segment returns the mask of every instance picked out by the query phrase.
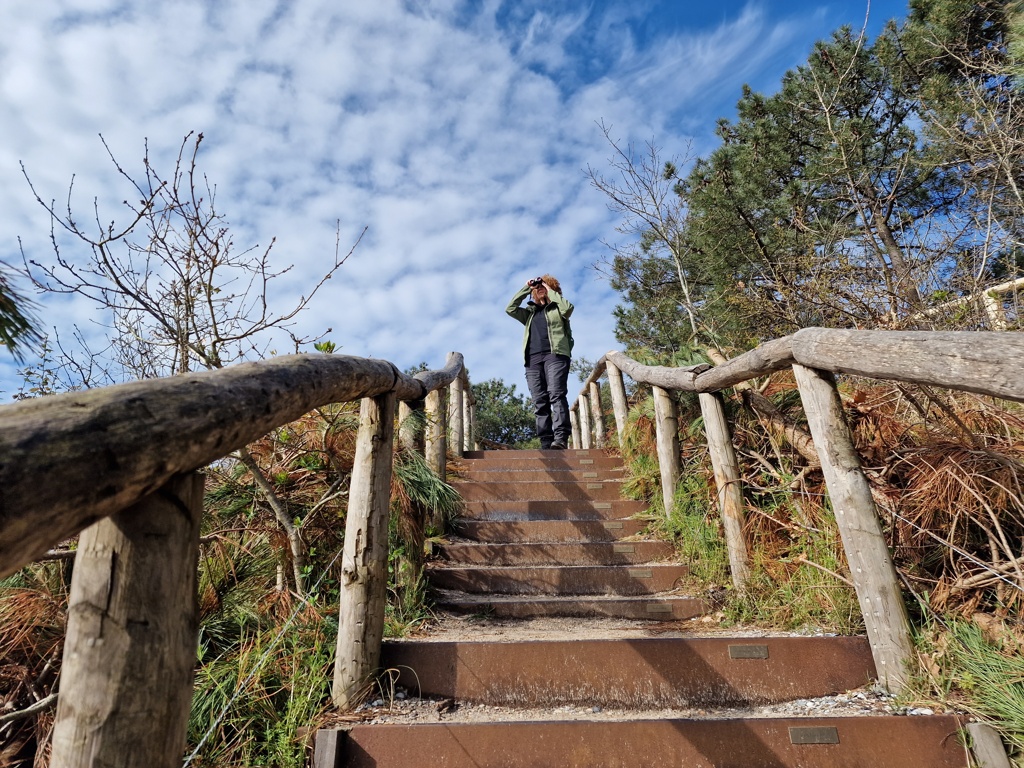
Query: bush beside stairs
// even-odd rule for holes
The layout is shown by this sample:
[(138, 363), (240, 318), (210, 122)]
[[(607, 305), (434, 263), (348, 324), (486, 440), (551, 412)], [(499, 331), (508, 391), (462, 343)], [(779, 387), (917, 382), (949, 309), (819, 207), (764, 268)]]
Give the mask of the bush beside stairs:
[[(678, 768), (966, 768), (969, 764), (956, 716), (745, 717), (733, 708), (827, 696), (865, 686), (876, 672), (864, 637), (695, 637), (678, 632), (614, 634), (593, 639), (586, 622), (601, 619), (673, 621), (700, 616), (709, 606), (674, 589), (687, 567), (673, 561), (669, 545), (637, 538), (643, 524), (633, 518), (644, 506), (619, 498), (620, 460), (597, 450), (489, 451), (467, 453), (460, 488), (466, 507), (458, 531), (462, 541), (443, 545), (440, 561), (430, 567), (429, 578), (439, 610), (490, 616), (508, 625), (500, 641), (423, 639), (384, 642), (382, 666), (400, 672), (397, 683), (422, 696), (502, 708), (492, 721), (460, 720), (457, 706), (439, 722), (363, 724), (317, 733), (316, 768), (424, 766), (444, 768), (533, 768), (548, 766)], [(574, 616), (580, 638), (538, 639), (529, 635), (531, 619)], [(569, 704), (594, 712), (593, 718), (560, 719), (556, 708)], [(597, 714), (610, 707), (636, 714), (611, 720)], [(677, 717), (672, 709), (691, 711), (702, 707), (707, 716)]]

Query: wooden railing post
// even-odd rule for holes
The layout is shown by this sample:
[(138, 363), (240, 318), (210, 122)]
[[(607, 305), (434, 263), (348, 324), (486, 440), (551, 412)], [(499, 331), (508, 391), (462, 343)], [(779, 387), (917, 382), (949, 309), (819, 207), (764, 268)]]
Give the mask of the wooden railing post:
[(655, 414), (657, 447), (665, 512), (666, 516), (670, 516), (674, 505), (674, 497), (681, 473), (680, 458), (680, 448), (678, 434), (678, 416), (675, 402), (666, 390), (657, 386), (652, 386)]
[(463, 456), (465, 452), (473, 450), (472, 399), (472, 392), (467, 377), (463, 387), (462, 408), (463, 438), (461, 444)]
[(581, 440), (581, 448), (586, 449), (591, 449), (591, 431), (592, 423), (588, 401), (587, 397), (583, 393), (578, 397), (579, 415), (579, 424)]
[(597, 448), (603, 448), (605, 444), (605, 435), (600, 390), (600, 385), (596, 382), (589, 383), (589, 391), (595, 440)]
[(739, 466), (734, 448), (721, 393), (699, 393), (699, 398), (717, 489), (718, 503), (723, 523), (734, 587), (740, 593), (744, 592), (749, 576), (749, 559), (744, 532), (745, 508), (741, 484)]
[(427, 463), (442, 481), (446, 479), (447, 447), (446, 411), (443, 387), (427, 393), (425, 400), (426, 421), (425, 444), (425, 456)]
[(574, 449), (578, 449), (582, 447), (581, 432), (577, 410), (574, 408), (570, 410), (570, 419), (572, 446)]
[(421, 401), (416, 401), (416, 405), (406, 401), (401, 401), (398, 405), (399, 444), (407, 450), (414, 451), (422, 446), (423, 433), (424, 429)]
[(448, 446), (452, 453), (459, 457), (463, 455), (464, 425), (463, 409), (464, 405), (464, 385), (460, 375), (453, 380), (449, 386), (449, 405), (448, 409), (450, 438)]
[(198, 633), (196, 586), (204, 478), (199, 472), (175, 476), (159, 490), (126, 509), (85, 529), (80, 537), (72, 581), (59, 698), (53, 734), (51, 765), (72, 768), (102, 765), (180, 768), (186, 742)]
[(621, 372), (618, 367), (606, 360), (606, 369), (613, 408), (619, 445), (621, 446), (628, 418), (628, 409), (624, 384)]
[(879, 681), (890, 691), (897, 692), (905, 688), (913, 649), (910, 624), (903, 600), (898, 577), (885, 540), (867, 479), (862, 470), (833, 375), (794, 363), (793, 368), (811, 433), (816, 446), (855, 588), (862, 611)]
[(341, 709), (348, 709), (357, 702), (363, 687), (379, 665), (384, 622), (387, 580), (388, 530), (392, 468), (392, 445), (396, 398), (393, 392), (371, 398), (363, 398), (360, 411), (360, 422), (350, 486), (340, 584), (339, 626), (332, 695), (335, 705)]

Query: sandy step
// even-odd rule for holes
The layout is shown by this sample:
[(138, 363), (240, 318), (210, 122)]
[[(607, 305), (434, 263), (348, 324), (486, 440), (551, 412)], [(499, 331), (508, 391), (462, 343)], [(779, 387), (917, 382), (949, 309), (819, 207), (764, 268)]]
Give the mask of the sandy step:
[(866, 637), (815, 637), (633, 637), (626, 639), (599, 639), (500, 641), (389, 640), (384, 643), (382, 667), (398, 670), (397, 683), (419, 696), (436, 696), (492, 705), (532, 707), (590, 703), (606, 707), (645, 709), (663, 707), (717, 707), (774, 703), (833, 695), (863, 686), (876, 675)]
[(437, 592), (434, 598), (437, 607), (456, 613), (484, 616), (500, 619), (535, 619), (545, 617), (604, 618), (652, 621), (667, 621), (686, 620), (709, 613), (714, 608), (709, 602), (699, 598), (681, 595), (605, 596), (509, 595), (479, 595), (456, 592)]
[(559, 520), (513, 521), (504, 522), (464, 519), (457, 522), (455, 531), (459, 536), (476, 541), (487, 542), (497, 542), (508, 541), (529, 542), (613, 541), (638, 535), (648, 524), (643, 520), (575, 520), (571, 521)]
[(573, 501), (559, 500), (514, 501), (506, 500), (477, 500), (464, 502), (461, 517), (466, 520), (525, 521), (554, 520), (614, 520), (626, 518), (645, 512), (647, 508), (643, 502), (618, 499), (598, 501), (578, 500)]
[(624, 474), (621, 470), (584, 468), (530, 469), (510, 469), (506, 468), (482, 469), (473, 468), (450, 478), (454, 482), (508, 482), (512, 483), (561, 482), (587, 483), (594, 482), (620, 482)]
[(621, 500), (620, 481), (595, 480), (591, 481), (505, 481), (458, 481), (454, 484), (465, 501), (525, 501), (532, 502), (545, 500), (556, 501), (589, 500)]
[(551, 565), (623, 565), (645, 563), (670, 557), (675, 553), (673, 547), (666, 542), (654, 541), (636, 541), (632, 542), (536, 543), (451, 543), (438, 546), (438, 554), (441, 560), (451, 564), (501, 566)]
[(525, 459), (503, 452), (495, 452), (485, 458), (465, 459), (460, 462), (460, 466), (468, 470), (481, 470), (510, 469), (524, 471), (537, 471), (547, 469), (620, 469), (624, 466), (620, 457), (594, 455), (590, 456), (567, 456), (563, 455), (539, 457)]
[(688, 572), (687, 566), (675, 564), (651, 564), (635, 566), (545, 566), (523, 567), (439, 567), (433, 564), (427, 568), (428, 583), (436, 588), (475, 593), (589, 595), (603, 594), (624, 595), (642, 595), (670, 591)]

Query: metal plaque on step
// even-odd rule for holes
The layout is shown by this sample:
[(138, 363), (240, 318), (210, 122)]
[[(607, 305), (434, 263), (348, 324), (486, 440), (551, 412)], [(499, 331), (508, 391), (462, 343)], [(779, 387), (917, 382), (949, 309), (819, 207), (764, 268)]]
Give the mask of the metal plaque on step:
[(587, 489), (602, 489), (603, 486), (602, 483), (589, 483), (586, 485)]
[(837, 727), (790, 727), (789, 732), (791, 743), (795, 745), (800, 744), (840, 744)]
[(585, 478), (595, 478), (599, 476), (600, 475), (596, 472), (584, 472), (582, 476)]
[(769, 658), (769, 650), (767, 645), (759, 644), (728, 645), (729, 659), (765, 659)]
[(594, 460), (592, 459), (580, 459), (578, 463), (582, 465), (590, 465), (594, 464)]
[(624, 528), (624, 524), (621, 522), (606, 522), (602, 525), (608, 530), (620, 530)]
[(628, 569), (628, 576), (632, 578), (652, 578), (653, 576), (651, 569)]
[(611, 502), (595, 502), (592, 506), (596, 509), (611, 509)]
[(672, 614), (672, 605), (665, 603), (648, 603), (646, 606), (646, 612), (650, 614)]
[(613, 553), (618, 554), (631, 554), (635, 553), (635, 546), (632, 544), (613, 544)]

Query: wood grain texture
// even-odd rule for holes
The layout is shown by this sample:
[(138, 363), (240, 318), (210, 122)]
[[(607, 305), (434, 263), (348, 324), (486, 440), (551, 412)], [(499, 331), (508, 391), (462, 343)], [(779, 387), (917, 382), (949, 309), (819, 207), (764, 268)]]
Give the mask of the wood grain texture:
[(395, 395), (388, 393), (362, 400), (354, 463), (351, 477), (339, 589), (339, 627), (332, 697), (337, 708), (347, 709), (357, 702), (363, 687), (378, 667), (383, 635), (387, 580), (388, 526), (393, 453), (392, 449), (395, 409)]
[(602, 407), (599, 382), (594, 381), (589, 384), (589, 395), (596, 448), (604, 448), (605, 444), (605, 440), (604, 419)]
[(579, 422), (581, 442), (582, 449), (590, 449), (592, 446), (592, 420), (590, 414), (589, 399), (586, 394), (581, 393), (578, 398), (577, 402), (579, 407)]
[(789, 367), (794, 361), (792, 350), (792, 335), (761, 344), (754, 349), (719, 364), (714, 368), (698, 373), (693, 384), (698, 392), (716, 391), (740, 384), (750, 379), (765, 375)]
[(388, 362), (341, 355), (294, 355), (217, 370), (46, 397), (0, 407), (0, 577), (5, 576), (96, 521), (125, 508), (153, 492), (173, 476), (205, 466), (319, 406), (393, 391), (399, 399), (421, 399), (428, 387), (445, 386), (462, 371), (462, 355), (451, 352), (446, 370), (407, 377)]
[(831, 374), (797, 364), (793, 367), (813, 440), (817, 448), (829, 496), (864, 619), (879, 682), (894, 693), (905, 689), (913, 649), (909, 620), (903, 600), (899, 580), (881, 526), (868, 481), (862, 469), (844, 413), (842, 403)]
[(173, 477), (162, 488), (131, 507), (88, 528), (81, 534), (73, 575), (51, 765), (78, 768), (102, 766), (180, 768), (191, 701), (198, 627), (196, 588), (200, 522), (203, 506), (203, 477), (196, 472)]
[(702, 364), (681, 368), (676, 368), (661, 366), (648, 366), (638, 363), (622, 353), (613, 351), (606, 354), (606, 358), (636, 382), (657, 386), (669, 390), (676, 390), (695, 391), (695, 378), (697, 374), (710, 369), (710, 365)]
[(652, 386), (656, 427), (656, 441), (664, 505), (666, 516), (670, 516), (674, 505), (674, 496), (681, 474), (681, 461), (678, 431), (678, 410), (675, 402), (666, 390), (658, 386)]
[(699, 398), (717, 489), (717, 498), (722, 519), (734, 587), (741, 595), (744, 591), (749, 577), (749, 556), (744, 534), (745, 510), (739, 465), (734, 448), (721, 393), (699, 393)]
[(619, 443), (621, 445), (627, 422), (628, 414), (628, 408), (625, 389), (621, 371), (610, 360), (606, 365), (606, 369)]
[(807, 328), (792, 335), (793, 356), (801, 365), (827, 371), (950, 388), (1024, 402), (1024, 332), (1004, 332), (860, 331)]

